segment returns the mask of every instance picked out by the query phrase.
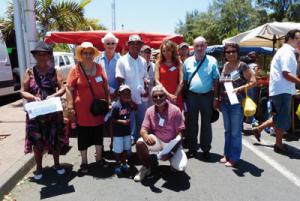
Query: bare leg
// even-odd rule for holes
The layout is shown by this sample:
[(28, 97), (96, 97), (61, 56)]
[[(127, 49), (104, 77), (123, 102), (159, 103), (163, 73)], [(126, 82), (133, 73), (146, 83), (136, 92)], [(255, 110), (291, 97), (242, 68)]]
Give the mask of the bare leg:
[(33, 147), (35, 160), (36, 162), (36, 166), (37, 164), (36, 169), (37, 171), (41, 171), (42, 169), (42, 164), (43, 150), (41, 145), (38, 145)]
[(137, 142), (136, 146), (137, 154), (142, 163), (146, 168), (150, 168), (151, 164), (150, 158), (149, 151), (145, 143), (143, 142)]
[(81, 157), (82, 159), (82, 163), (80, 164), (87, 164), (88, 163), (87, 156), (87, 150), (82, 150), (84, 151), (80, 151)]
[(278, 147), (282, 148), (283, 144), (282, 146), (282, 140), (284, 132), (284, 130), (279, 128), (275, 128), (276, 137), (276, 141), (275, 145)]
[(121, 152), (120, 159), (122, 164), (125, 164), (126, 163), (127, 155), (127, 154), (125, 150), (122, 154)]
[(57, 150), (52, 149), (52, 151), (54, 162), (55, 167), (59, 167), (60, 166), (59, 157), (59, 151)]
[(257, 128), (259, 132), (260, 133), (261, 133), (263, 129), (267, 127), (271, 127), (274, 126), (273, 119), (271, 118), (267, 120), (258, 126)]
[(95, 145), (96, 154), (95, 159), (96, 157), (96, 161), (98, 161), (102, 160), (102, 145)]

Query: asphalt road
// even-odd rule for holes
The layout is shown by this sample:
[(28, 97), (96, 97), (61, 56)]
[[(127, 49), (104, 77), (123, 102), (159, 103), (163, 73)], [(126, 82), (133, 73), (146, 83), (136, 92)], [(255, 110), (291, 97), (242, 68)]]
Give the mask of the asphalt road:
[(61, 160), (67, 171), (66, 176), (57, 176), (52, 167), (53, 161), (49, 154), (45, 156), (44, 165), (46, 168), (43, 180), (36, 182), (32, 180), (32, 170), (12, 191), (9, 196), (19, 201), (51, 200), (56, 200), (63, 201), (67, 200), (78, 201), (82, 200), (93, 201), (123, 201), (127, 200), (136, 201), (148, 200), (163, 201), (192, 201), (196, 200), (211, 201), (243, 201), (262, 200), (266, 201), (270, 200), (275, 201), (300, 201), (300, 148), (299, 137), (295, 136), (289, 136), (285, 141), (289, 148), (289, 155), (280, 155), (273, 152), (272, 144), (274, 144), (275, 138), (267, 134), (262, 135), (262, 141), (259, 145), (252, 136), (243, 135), (243, 145), (242, 160), (236, 168), (228, 168), (218, 162), (222, 155), (224, 142), (222, 121), (221, 119), (213, 125), (213, 131), (214, 135), (212, 149), (212, 159), (205, 162), (201, 156), (189, 160), (187, 172), (179, 174), (171, 172), (167, 162), (161, 163), (151, 176), (141, 183), (134, 182), (132, 178), (136, 172), (140, 167), (137, 161), (133, 162), (137, 165), (131, 168), (130, 173), (121, 178), (114, 175), (113, 170), (113, 163), (111, 163), (109, 168), (104, 169), (97, 166), (94, 162), (94, 148), (89, 148), (90, 173), (86, 176), (80, 177), (76, 174), (80, 164), (80, 156), (77, 150), (77, 145), (75, 137), (71, 139), (71, 148), (67, 154), (62, 156)]

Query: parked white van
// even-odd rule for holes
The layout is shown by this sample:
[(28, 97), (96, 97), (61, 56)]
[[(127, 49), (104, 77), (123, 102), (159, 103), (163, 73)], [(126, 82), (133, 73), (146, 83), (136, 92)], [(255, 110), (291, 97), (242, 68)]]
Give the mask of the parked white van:
[(6, 44), (3, 38), (2, 39), (2, 34), (0, 31), (0, 96), (3, 96), (12, 94), (17, 92), (17, 89), (15, 92), (15, 86), (16, 80), (13, 75), (13, 72), (9, 57)]
[(66, 80), (69, 72), (71, 68), (75, 66), (75, 62), (73, 53), (63, 52), (53, 52), (54, 56), (55, 68), (59, 70), (62, 74), (64, 80)]

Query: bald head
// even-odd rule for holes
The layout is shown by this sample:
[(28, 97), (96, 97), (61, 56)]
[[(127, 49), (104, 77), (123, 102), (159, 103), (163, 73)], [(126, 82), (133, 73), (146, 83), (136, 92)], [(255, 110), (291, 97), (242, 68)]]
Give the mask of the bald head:
[(205, 53), (207, 46), (206, 39), (204, 37), (200, 36), (196, 37), (198, 38), (195, 38), (193, 43), (194, 49), (194, 54), (196, 58), (196, 60), (201, 60), (201, 59)]

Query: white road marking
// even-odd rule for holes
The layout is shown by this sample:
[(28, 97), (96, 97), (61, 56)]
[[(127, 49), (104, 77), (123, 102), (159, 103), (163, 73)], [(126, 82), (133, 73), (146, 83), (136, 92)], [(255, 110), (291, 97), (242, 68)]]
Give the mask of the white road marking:
[(270, 165), (279, 172), (285, 177), (293, 183), (299, 188), (300, 188), (300, 178), (296, 175), (287, 169), (287, 168), (280, 164), (276, 161), (258, 149), (249, 142), (243, 139), (242, 142), (243, 145), (253, 152), (262, 159)]

